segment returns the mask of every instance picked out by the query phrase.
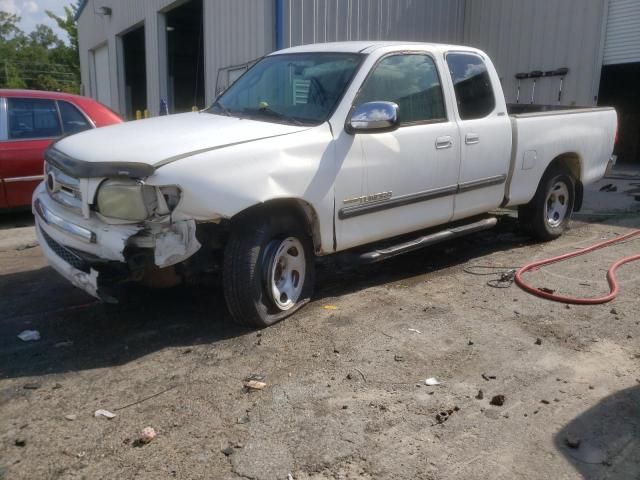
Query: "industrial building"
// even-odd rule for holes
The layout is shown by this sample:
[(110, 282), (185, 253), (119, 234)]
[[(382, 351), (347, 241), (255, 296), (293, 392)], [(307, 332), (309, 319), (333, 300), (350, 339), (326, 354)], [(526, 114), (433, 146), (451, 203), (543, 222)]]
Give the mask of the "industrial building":
[(253, 61), (274, 50), (307, 43), (350, 40), (391, 40), (424, 41), (471, 45), (486, 50), (498, 68), (507, 102), (573, 105), (614, 105), (618, 110), (621, 122), (617, 152), (621, 161), (640, 162), (640, 90), (635, 86), (640, 72), (640, 0), (209, 0), (83, 0), (77, 13), (83, 93), (99, 100), (129, 118), (134, 118), (136, 111), (146, 111), (155, 116), (166, 106), (170, 114), (204, 107), (222, 90), (242, 74)]

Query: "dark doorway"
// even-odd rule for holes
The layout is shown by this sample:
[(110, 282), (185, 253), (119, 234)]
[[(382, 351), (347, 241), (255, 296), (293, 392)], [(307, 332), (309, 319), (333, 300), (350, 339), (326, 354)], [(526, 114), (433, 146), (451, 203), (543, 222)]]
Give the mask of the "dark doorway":
[(640, 63), (629, 63), (627, 64), (610, 65), (602, 67), (598, 104), (602, 106), (614, 106), (618, 113), (618, 141), (614, 152), (618, 157), (618, 162), (640, 164), (640, 88), (638, 88), (638, 80), (640, 76)]
[(145, 42), (145, 28), (142, 26), (127, 33), (122, 36), (122, 43), (124, 74), (125, 116), (129, 119), (135, 119), (137, 110), (142, 114), (148, 108), (147, 103), (147, 88)]
[(168, 62), (168, 104), (170, 113), (191, 111), (193, 107), (204, 108), (205, 97), (204, 88), (204, 55), (203, 32), (203, 0), (190, 0), (166, 13), (167, 44)]

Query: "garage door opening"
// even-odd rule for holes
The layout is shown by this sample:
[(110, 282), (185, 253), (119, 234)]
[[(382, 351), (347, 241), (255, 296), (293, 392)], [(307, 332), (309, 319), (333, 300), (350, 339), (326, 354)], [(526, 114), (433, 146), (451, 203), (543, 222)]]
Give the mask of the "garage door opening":
[(640, 76), (640, 62), (623, 64), (607, 65), (602, 68), (598, 104), (602, 106), (614, 106), (618, 113), (619, 126), (618, 131), (618, 142), (614, 152), (617, 156), (620, 163), (627, 163), (640, 164), (640, 90), (637, 83)]
[(203, 0), (190, 0), (166, 13), (166, 17), (168, 68), (168, 106), (171, 113), (191, 111), (193, 107), (204, 108), (205, 97), (204, 88), (204, 54), (203, 31)]
[(145, 27), (141, 26), (121, 36), (123, 57), (124, 89), (124, 115), (129, 119), (135, 119), (137, 111), (143, 112), (148, 108), (147, 103), (147, 86), (145, 44)]

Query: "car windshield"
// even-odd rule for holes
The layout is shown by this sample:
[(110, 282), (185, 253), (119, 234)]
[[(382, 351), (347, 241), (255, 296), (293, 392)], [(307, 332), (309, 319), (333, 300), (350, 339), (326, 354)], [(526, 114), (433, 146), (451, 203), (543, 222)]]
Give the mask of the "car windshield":
[(299, 53), (268, 56), (257, 63), (226, 90), (218, 98), (207, 111), (216, 114), (258, 119), (266, 121), (306, 125), (319, 124), (327, 120), (340, 100), (360, 64), (362, 58), (361, 54), (341, 53)]

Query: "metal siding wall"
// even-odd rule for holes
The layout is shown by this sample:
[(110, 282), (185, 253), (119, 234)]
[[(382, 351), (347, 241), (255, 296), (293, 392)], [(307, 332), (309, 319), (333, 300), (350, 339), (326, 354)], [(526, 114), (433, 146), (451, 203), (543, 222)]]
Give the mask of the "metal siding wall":
[[(492, 59), (502, 80), (507, 102), (516, 102), (516, 82), (514, 75), (519, 72), (544, 71), (567, 66), (570, 70), (563, 84), (562, 104), (594, 105), (600, 75), (603, 16), (606, 8), (605, 0), (466, 0), (464, 43), (484, 50)], [(535, 103), (557, 104), (559, 77), (537, 79)], [(521, 103), (529, 103), (532, 80), (524, 80), (521, 84)]]
[[(159, 32), (159, 12), (180, 4), (183, 0), (99, 0), (89, 0), (78, 21), (82, 81), (85, 95), (92, 95), (90, 88), (90, 51), (105, 43), (109, 44), (110, 78), (112, 97), (111, 107), (120, 111), (123, 93), (119, 84), (118, 36), (144, 21), (145, 29), (148, 109), (152, 115), (158, 115), (160, 99), (160, 73), (161, 65), (158, 46)], [(205, 78), (207, 103), (213, 100), (217, 72), (219, 68), (246, 62), (259, 57), (274, 49), (274, 0), (203, 0), (205, 29)], [(102, 17), (94, 13), (96, 8), (102, 6), (112, 7), (112, 17)]]
[(464, 0), (285, 0), (285, 32), (284, 39), (285, 47), (312, 43), (355, 40), (395, 40), (461, 43), (463, 38), (464, 18)]
[(205, 71), (206, 93), (207, 103), (214, 99), (217, 76), (219, 69), (248, 62), (271, 52), (275, 47), (275, 3), (271, 0), (205, 0), (204, 5), (205, 31), (204, 41), (205, 45)]
[(640, 1), (636, 0), (610, 0), (606, 31), (606, 35), (604, 51), (604, 65), (636, 62), (640, 62)]
[[(133, 27), (144, 23), (145, 33), (147, 89), (148, 108), (152, 114), (158, 114), (160, 98), (158, 76), (158, 11), (176, 2), (172, 0), (146, 0), (142, 1), (104, 0), (97, 2), (89, 0), (78, 21), (78, 30), (80, 50), (81, 70), (81, 76), (86, 95), (94, 95), (90, 90), (90, 51), (103, 44), (108, 42), (109, 49), (111, 96), (111, 107), (119, 112), (122, 108), (124, 91), (121, 93), (119, 72), (118, 71), (121, 60), (118, 55), (118, 36), (124, 33)], [(94, 13), (97, 7), (108, 6), (112, 9), (112, 15), (108, 17), (100, 16)]]

